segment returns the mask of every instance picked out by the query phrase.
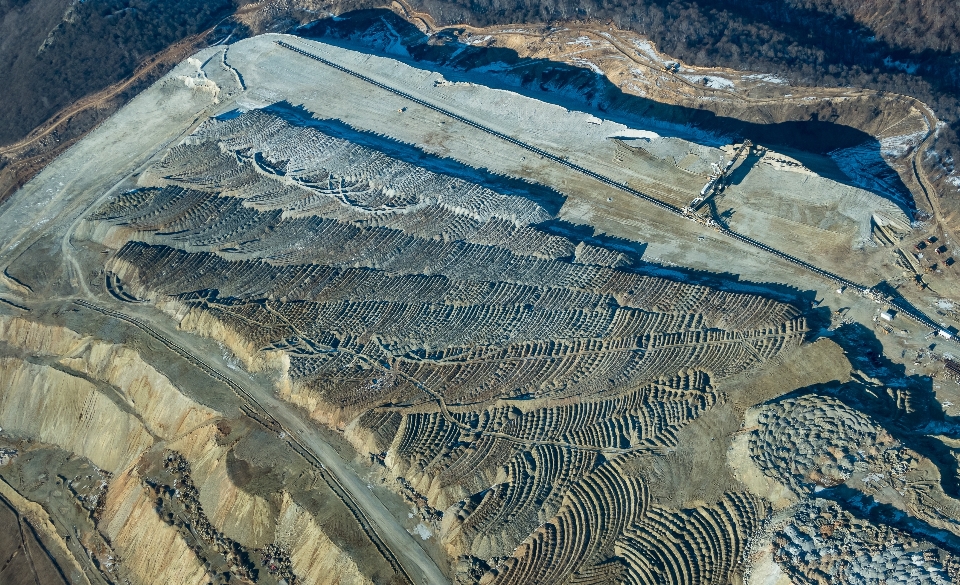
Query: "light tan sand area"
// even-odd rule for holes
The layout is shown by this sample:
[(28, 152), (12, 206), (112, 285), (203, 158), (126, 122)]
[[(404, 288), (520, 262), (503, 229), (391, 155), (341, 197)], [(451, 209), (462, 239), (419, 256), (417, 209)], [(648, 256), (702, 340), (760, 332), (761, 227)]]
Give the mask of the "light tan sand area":
[[(771, 148), (667, 135), (638, 117), (634, 127), (478, 83), (446, 83), (442, 74), (381, 57), (290, 36), (265, 35), (197, 53), (59, 158), (0, 210), (0, 495), (30, 523), (57, 566), (91, 583), (607, 583), (946, 582), (957, 578), (956, 424), (943, 405), (960, 388), (944, 376), (932, 380), (929, 352), (909, 371), (902, 365), (929, 342), (925, 328), (901, 317), (894, 334), (879, 342), (872, 327), (879, 299), (841, 292), (829, 274), (872, 285), (887, 267), (872, 263), (874, 229), (909, 230), (910, 218), (884, 196), (830, 178)], [(676, 210), (691, 205), (718, 164), (731, 160), (736, 177), (718, 201), (735, 209), (729, 228), (801, 260), (793, 263)], [(278, 40), (321, 57), (335, 67), (278, 45)]]

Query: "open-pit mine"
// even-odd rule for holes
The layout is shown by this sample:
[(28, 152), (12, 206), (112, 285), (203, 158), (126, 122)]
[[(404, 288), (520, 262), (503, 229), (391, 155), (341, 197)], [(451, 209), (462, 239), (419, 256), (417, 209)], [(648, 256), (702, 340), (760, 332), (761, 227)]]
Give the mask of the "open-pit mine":
[[(310, 583), (614, 584), (949, 583), (960, 579), (960, 428), (950, 407), (960, 399), (948, 301), (940, 314), (882, 284), (919, 262), (901, 243), (919, 239), (913, 199), (842, 178), (834, 158), (616, 111), (578, 110), (549, 91), (513, 91), (475, 71), (455, 71), (302, 37), (270, 34), (205, 49), (188, 59), (49, 165), (0, 209), (0, 519), (0, 582), (131, 584)], [(946, 262), (953, 242), (931, 239), (928, 252)]]

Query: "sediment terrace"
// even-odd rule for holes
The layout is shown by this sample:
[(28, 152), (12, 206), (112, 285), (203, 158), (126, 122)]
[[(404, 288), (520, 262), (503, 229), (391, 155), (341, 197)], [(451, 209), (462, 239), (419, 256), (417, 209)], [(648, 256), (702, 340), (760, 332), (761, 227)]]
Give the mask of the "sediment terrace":
[[(816, 266), (830, 289), (849, 266), (839, 253), (869, 235), (877, 212), (899, 226), (898, 209), (870, 193), (815, 176), (826, 206), (808, 214), (795, 200), (773, 204), (783, 221), (834, 234), (780, 259), (750, 244), (764, 228), (737, 241), (673, 213), (703, 187), (701, 173), (719, 149), (658, 136), (643, 147), (627, 145), (626, 128), (525, 97), (475, 86), (440, 83), (443, 77), (381, 58), (288, 37), (269, 36), (206, 51), (180, 67), (30, 183), (5, 213), (0, 323), (0, 448), (16, 452), (0, 479), (50, 511), (54, 527), (78, 526), (65, 546), (95, 582), (438, 583), (723, 583), (749, 580), (762, 564), (797, 579), (822, 580), (841, 571), (898, 578), (922, 564), (932, 583), (957, 574), (953, 537), (924, 536), (930, 526), (954, 534), (950, 513), (935, 515), (929, 502), (952, 507), (951, 478), (936, 473), (938, 456), (902, 428), (896, 438), (882, 429), (915, 413), (919, 395), (901, 391), (880, 418), (812, 390), (766, 388), (750, 402), (739, 387), (759, 372), (813, 371), (821, 365), (803, 362), (811, 335), (809, 303), (798, 289)], [(715, 460), (708, 493), (673, 502), (662, 493), (692, 448)], [(814, 499), (824, 489), (840, 486), (868, 495), (910, 516), (896, 526)], [(796, 547), (846, 547), (857, 554), (857, 569), (791, 554)], [(276, 41), (334, 56), (361, 77), (302, 58)], [(806, 536), (801, 524), (815, 515), (838, 530)], [(852, 371), (835, 344), (830, 359), (826, 371)], [(899, 548), (884, 552), (870, 535), (883, 531)], [(527, 137), (504, 141), (513, 114)], [(59, 469), (59, 484), (38, 479), (42, 468)], [(812, 175), (785, 170), (778, 176), (786, 184)], [(408, 92), (387, 91), (412, 70)], [(741, 282), (710, 267), (780, 286)], [(660, 207), (632, 196), (649, 190)], [(436, 89), (435, 102), (415, 97)], [(643, 262), (652, 249), (663, 262)]]
[[(862, 293), (870, 288), (861, 285), (825, 270), (730, 229), (712, 220), (703, 218), (691, 210), (674, 205), (632, 188), (628, 185), (574, 164), (567, 159), (552, 154), (542, 149), (530, 145), (515, 137), (501, 133), (394, 88), (385, 85), (363, 75), (285, 42), (277, 41), (278, 45), (337, 69), (392, 93), (469, 125), (498, 138), (514, 144), (539, 156), (550, 160), (611, 186), (626, 192), (676, 215), (707, 224), (728, 236), (795, 264), (820, 276), (831, 279), (844, 286), (851, 286)], [(692, 154), (687, 155), (702, 163), (706, 161)]]
[[(440, 528), (447, 550), (467, 553), (471, 567), (489, 567), (497, 581), (524, 583), (549, 567), (551, 583), (575, 572), (596, 571), (610, 561), (617, 537), (646, 517), (642, 483), (621, 468), (634, 456), (675, 446), (677, 430), (723, 399), (711, 382), (760, 364), (802, 341), (807, 326), (796, 307), (758, 296), (718, 291), (617, 269), (624, 259), (618, 252), (545, 232), (536, 226), (552, 219), (550, 211), (522, 193), (505, 194), (459, 178), (436, 173), (272, 113), (252, 111), (230, 119), (209, 121), (140, 175), (140, 188), (110, 197), (87, 220), (112, 227), (104, 234), (120, 248), (104, 268), (118, 301), (161, 303), (178, 318), (202, 322), (205, 314), (233, 333), (236, 351), (254, 361), (260, 352), (282, 352), (286, 362), (284, 396), (327, 424), (347, 428), (356, 449), (381, 457), (390, 474), (402, 478), (444, 515)], [(739, 549), (734, 545), (714, 569), (721, 576), (732, 572)], [(748, 524), (761, 512), (750, 504), (743, 510)], [(582, 540), (583, 521), (598, 537)], [(568, 533), (549, 536), (550, 526)], [(729, 530), (739, 530), (735, 512)]]

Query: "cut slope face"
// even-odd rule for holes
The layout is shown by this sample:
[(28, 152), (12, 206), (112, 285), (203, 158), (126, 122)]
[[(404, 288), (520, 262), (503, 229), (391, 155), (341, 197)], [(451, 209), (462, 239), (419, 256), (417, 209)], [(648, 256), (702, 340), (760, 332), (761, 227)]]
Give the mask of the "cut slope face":
[[(140, 175), (139, 188), (112, 197), (88, 218), (100, 226), (114, 226), (107, 240), (119, 249), (106, 263), (106, 287), (117, 301), (157, 303), (190, 326), (221, 337), (252, 367), (265, 364), (260, 355), (283, 354), (283, 397), (308, 409), (314, 418), (344, 429), (358, 451), (370, 453), (416, 499), (451, 554), (464, 556), (460, 576), (507, 583), (560, 582), (579, 574), (608, 578), (629, 575), (641, 582), (671, 574), (682, 581), (729, 578), (738, 567), (744, 540), (765, 513), (765, 503), (734, 493), (715, 505), (679, 513), (651, 507), (633, 458), (676, 445), (676, 432), (724, 399), (713, 387), (714, 381), (762, 364), (803, 339), (806, 322), (794, 306), (753, 295), (732, 293), (630, 272), (618, 251), (549, 233), (537, 226), (556, 216), (529, 191), (507, 193), (469, 178), (435, 171), (272, 112), (255, 110), (227, 120), (210, 120)], [(681, 548), (663, 553), (645, 535), (658, 526)], [(673, 567), (678, 559), (703, 547), (711, 557), (696, 566)]]
[[(782, 392), (846, 377), (850, 367), (839, 350), (792, 351), (809, 333), (796, 286), (810, 287), (810, 274), (637, 196), (631, 184), (684, 206), (702, 189), (709, 158), (734, 153), (646, 135), (650, 150), (623, 142), (630, 136), (651, 134), (502, 90), (444, 82), (440, 74), (318, 43), (310, 60), (269, 36), (209, 50), (184, 65), (57, 162), (0, 219), (11, 233), (0, 248), (2, 316), (0, 320), (0, 412), (2, 457), (21, 452), (0, 475), (51, 510), (51, 518), (70, 527), (58, 504), (80, 500), (89, 543), (72, 553), (79, 559), (134, 555), (156, 531), (158, 547), (117, 569), (130, 582), (210, 580), (268, 583), (718, 583), (745, 582), (757, 546), (771, 545), (771, 517), (828, 483), (907, 510), (911, 521), (953, 532), (956, 523), (933, 515), (927, 499), (952, 506), (949, 492), (913, 480), (940, 481), (928, 452), (894, 434), (889, 420), (826, 400), (778, 400)], [(801, 182), (825, 186), (786, 158), (756, 151), (738, 177), (775, 177), (801, 210)], [(869, 219), (875, 198), (857, 196), (809, 221), (838, 214), (895, 233), (896, 217)], [(916, 460), (909, 491), (894, 473), (883, 486), (869, 471)], [(34, 479), (47, 461), (79, 495)], [(766, 400), (767, 417), (738, 432), (746, 409)], [(771, 552), (766, 567), (791, 575), (808, 573)], [(851, 298), (853, 319), (873, 314), (872, 300)], [(836, 445), (860, 448), (873, 459), (851, 462)], [(731, 436), (740, 448), (728, 471), (723, 456)], [(826, 440), (831, 459), (808, 456)], [(774, 301), (772, 287), (739, 279), (782, 282)], [(760, 212), (776, 211), (777, 197), (767, 197)]]
[[(81, 335), (70, 329), (0, 313), (0, 495), (42, 502), (55, 523), (45, 535), (45, 547), (67, 550), (80, 557), (90, 583), (152, 584), (230, 582), (231, 575), (246, 583), (369, 583), (390, 580), (389, 570), (324, 481), (323, 475), (281, 440), (245, 418), (233, 419), (191, 400), (133, 349)], [(272, 477), (276, 461), (284, 461), (280, 475), (293, 474), (298, 479), (284, 482)], [(52, 546), (65, 533), (75, 535)], [(307, 536), (291, 539), (291, 532)]]

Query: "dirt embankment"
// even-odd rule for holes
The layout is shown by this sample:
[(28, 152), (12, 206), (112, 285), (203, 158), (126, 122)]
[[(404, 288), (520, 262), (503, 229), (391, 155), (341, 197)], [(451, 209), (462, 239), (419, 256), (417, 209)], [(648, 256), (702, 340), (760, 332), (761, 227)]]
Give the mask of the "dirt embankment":
[(937, 218), (936, 206), (924, 194), (924, 183), (940, 197), (949, 190), (950, 161), (921, 165), (919, 176), (912, 168), (919, 157), (923, 163), (935, 142), (930, 139), (939, 123), (930, 108), (913, 97), (852, 87), (798, 87), (775, 75), (690, 65), (660, 51), (648, 38), (597, 21), (570, 21), (561, 26), (514, 24), (480, 28), (462, 24), (440, 26), (427, 14), (415, 11), (403, 0), (391, 2), (391, 11), (360, 11), (336, 21), (327, 18), (304, 30), (304, 35), (322, 38), (339, 38), (380, 51), (392, 51), (392, 43), (400, 42), (415, 60), (463, 70), (488, 68), (494, 77), (520, 82), (528, 91), (547, 90), (557, 99), (604, 112), (601, 117), (636, 116), (750, 139), (756, 144), (802, 150), (820, 155), (851, 147), (867, 148), (882, 172), (896, 171), (902, 191), (910, 190), (919, 207)]
[(175, 384), (131, 347), (104, 342), (63, 327), (0, 314), (0, 446), (7, 462), (0, 469), (0, 481), (17, 500), (20, 515), (30, 511), (29, 526), (48, 527), (36, 551), (52, 547), (60, 565), (97, 583), (120, 580), (135, 583), (210, 583), (239, 582), (353, 583), (387, 582), (392, 571), (323, 480), (322, 474), (273, 433), (245, 418), (230, 419), (182, 394)]

